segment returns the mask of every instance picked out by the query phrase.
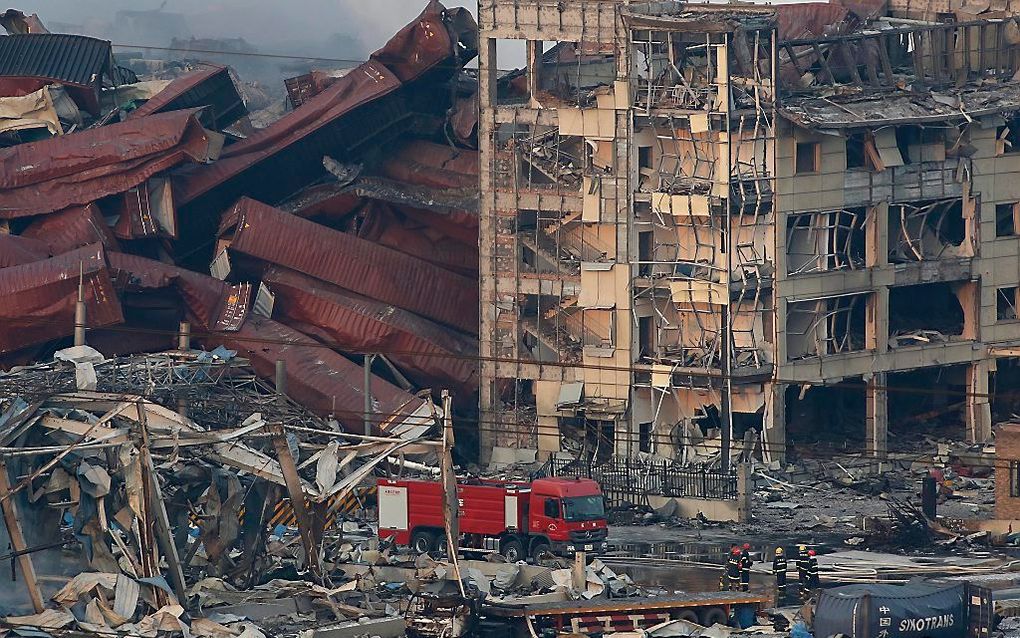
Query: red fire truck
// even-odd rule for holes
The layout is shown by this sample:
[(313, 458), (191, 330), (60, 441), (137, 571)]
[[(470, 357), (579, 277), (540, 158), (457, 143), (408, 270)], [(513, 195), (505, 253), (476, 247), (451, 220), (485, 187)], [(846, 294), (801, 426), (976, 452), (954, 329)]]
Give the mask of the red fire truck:
[[(499, 552), (512, 562), (547, 551), (567, 557), (578, 551), (601, 552), (606, 550), (608, 531), (602, 494), (598, 483), (589, 479), (541, 478), (530, 483), (494, 481), (476, 479), (458, 483), (459, 520), (462, 549)], [(379, 479), (378, 484), (379, 536), (410, 547), (421, 553), (436, 549), (444, 543), (443, 490), (439, 481)]]

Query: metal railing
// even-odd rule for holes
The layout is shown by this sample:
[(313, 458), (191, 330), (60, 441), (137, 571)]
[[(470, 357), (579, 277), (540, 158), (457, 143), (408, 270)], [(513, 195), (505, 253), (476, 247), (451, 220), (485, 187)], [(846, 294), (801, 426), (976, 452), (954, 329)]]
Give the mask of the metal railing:
[(649, 496), (662, 496), (682, 498), (698, 498), (716, 500), (734, 500), (738, 498), (738, 485), (736, 469), (725, 472), (713, 469), (681, 467), (668, 460), (646, 460), (634, 458), (614, 457), (608, 461), (596, 464), (566, 459), (552, 459), (549, 463), (550, 476), (591, 478), (598, 482), (611, 507), (626, 502), (634, 504), (646, 504)]

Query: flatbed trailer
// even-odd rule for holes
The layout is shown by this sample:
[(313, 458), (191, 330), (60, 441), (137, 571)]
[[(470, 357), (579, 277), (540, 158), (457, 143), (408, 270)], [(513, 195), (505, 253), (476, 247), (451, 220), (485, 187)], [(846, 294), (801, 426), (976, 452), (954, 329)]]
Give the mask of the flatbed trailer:
[(481, 611), (487, 625), (500, 621), (511, 626), (514, 636), (540, 635), (543, 629), (554, 629), (558, 632), (568, 630), (574, 633), (607, 633), (615, 631), (632, 631), (670, 620), (682, 619), (708, 626), (718, 623), (725, 624), (736, 606), (750, 605), (758, 610), (769, 603), (768, 596), (742, 592), (703, 592), (653, 597), (638, 597), (563, 601), (559, 602), (485, 602)]

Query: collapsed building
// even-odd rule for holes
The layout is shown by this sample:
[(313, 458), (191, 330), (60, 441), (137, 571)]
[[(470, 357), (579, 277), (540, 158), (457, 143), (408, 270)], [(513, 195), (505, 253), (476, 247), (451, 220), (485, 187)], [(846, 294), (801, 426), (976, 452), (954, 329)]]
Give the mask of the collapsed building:
[[(789, 445), (830, 436), (878, 458), (886, 454), (892, 438), (947, 417), (957, 437), (981, 442), (990, 436), (994, 409), (1009, 412), (1008, 398), (993, 406), (991, 390), (1014, 381), (1020, 329), (1017, 319), (1020, 143), (1020, 85), (1015, 81), (1018, 23), (1006, 6), (893, 0), (889, 3), (848, 1), (770, 6), (571, 0), (559, 3), (483, 0), (479, 4), (481, 367), (481, 420), (515, 425), (482, 435), (482, 452), (494, 445), (537, 447), (545, 455), (565, 450), (599, 456), (652, 453), (683, 460), (705, 460), (706, 436), (746, 437), (766, 460), (783, 460)], [(525, 50), (526, 68), (506, 74), (499, 58), (516, 45)]]

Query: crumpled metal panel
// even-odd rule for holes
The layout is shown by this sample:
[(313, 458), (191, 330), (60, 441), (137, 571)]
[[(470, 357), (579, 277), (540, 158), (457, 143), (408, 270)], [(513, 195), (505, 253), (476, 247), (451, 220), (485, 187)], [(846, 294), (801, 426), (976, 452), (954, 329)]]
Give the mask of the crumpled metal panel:
[(210, 65), (209, 67), (187, 73), (174, 79), (171, 83), (137, 109), (128, 114), (127, 120), (141, 118), (158, 113), (200, 107), (206, 107), (199, 118), (211, 128), (219, 130), (225, 128), (247, 114), (247, 108), (226, 66)]
[(12, 267), (0, 269), (0, 341), (0, 354), (73, 334), (75, 308), (80, 273), (83, 277), (86, 307), (86, 326), (101, 327), (121, 323), (123, 319), (121, 308), (113, 286), (102, 245), (94, 244), (56, 257)]
[(50, 258), (51, 253), (44, 242), (29, 237), (12, 235), (0, 232), (0, 269)]
[(825, 35), (834, 35), (833, 30), (847, 19), (850, 13), (848, 9), (839, 2), (807, 2), (805, 3), (779, 4), (773, 7), (777, 14), (777, 30), (780, 41), (800, 38), (821, 37)]
[(398, 77), (401, 82), (407, 82), (415, 79), (439, 63), (455, 55), (453, 41), (443, 19), (443, 12), (447, 9), (437, 0), (431, 0), (421, 14), (395, 34), (383, 47), (372, 54), (370, 58), (383, 64)]
[(133, 291), (175, 288), (191, 319), (199, 329), (218, 331), (238, 331), (246, 318), (252, 300), (252, 286), (248, 283), (230, 285), (212, 277), (146, 258), (122, 253), (110, 252), (107, 256), (116, 286), (122, 290)]
[[(198, 336), (198, 340), (208, 349), (223, 345), (249, 360), (252, 367), (261, 378), (274, 379), (277, 360), (285, 364), (287, 395), (309, 410), (323, 416), (332, 414), (348, 430), (362, 432), (364, 407), (363, 368), (303, 334), (281, 323), (252, 314), (238, 332)], [(420, 420), (412, 415), (423, 407), (426, 402), (377, 377), (372, 377), (370, 388), (374, 413), (373, 417), (374, 431), (378, 433), (411, 419)]]
[(477, 278), (478, 269), (477, 231), (470, 242), (463, 242), (446, 234), (439, 228), (413, 215), (404, 215), (403, 208), (376, 200), (367, 200), (359, 215), (361, 219), (356, 232), (357, 236), (376, 244), (394, 249), (467, 277)]
[(477, 189), (479, 181), (479, 159), (477, 151), (452, 147), (422, 140), (412, 140), (398, 149), (380, 166), (380, 172), (384, 176), (394, 180), (416, 185), (435, 188), (466, 188)]
[(9, 35), (35, 33), (49, 33), (39, 18), (37, 14), (25, 14), (24, 12), (14, 9), (8, 9), (0, 14), (0, 25), (2, 25)]
[(284, 268), (272, 267), (261, 278), (275, 295), (274, 318), (343, 350), (383, 353), (420, 385), (438, 390), (448, 388), (459, 394), (470, 394), (478, 390), (477, 340), (393, 306), (359, 296), (332, 285)]
[(323, 71), (314, 70), (308, 73), (298, 76), (285, 79), (284, 83), (292, 106), (297, 107), (312, 97), (320, 93), (336, 81), (341, 76), (337, 75), (331, 75)]
[(396, 306), (471, 334), (477, 334), (478, 316), (477, 281), (451, 272), (416, 258), (342, 232), (335, 231), (247, 198), (242, 198), (230, 213), (237, 215), (238, 223), (230, 248), (232, 252), (239, 253), (301, 272), (373, 299)]
[(209, 149), (209, 137), (195, 117), (196, 110), (182, 110), (138, 119), (0, 150), (0, 218), (13, 218), (47, 213), (78, 205), (85, 205), (105, 196), (123, 192), (143, 182), (153, 175), (187, 160), (204, 161)]
[(22, 236), (36, 239), (44, 243), (52, 254), (57, 255), (77, 248), (99, 242), (110, 250), (119, 250), (119, 245), (98, 208), (92, 204), (85, 206), (77, 206), (39, 217), (31, 222), (22, 233)]
[(194, 168), (181, 174), (175, 181), (175, 196), (179, 204), (188, 204), (216, 187), (226, 191), (222, 196), (234, 200), (248, 189), (244, 187), (273, 188), (273, 182), (285, 181), (284, 174), (259, 171), (255, 174), (246, 174), (268, 158), (290, 149), (297, 155), (282, 157), (291, 172), (311, 171), (317, 176), (325, 172), (321, 165), (322, 155), (338, 150), (331, 144), (337, 140), (329, 131), (323, 131), (352, 110), (397, 89), (400, 83), (395, 76), (378, 63), (366, 62), (350, 72), (324, 91), (280, 119), (246, 139), (224, 148), (220, 158), (213, 164)]

